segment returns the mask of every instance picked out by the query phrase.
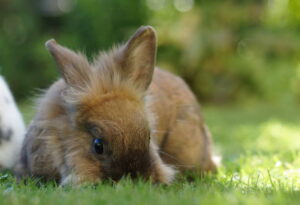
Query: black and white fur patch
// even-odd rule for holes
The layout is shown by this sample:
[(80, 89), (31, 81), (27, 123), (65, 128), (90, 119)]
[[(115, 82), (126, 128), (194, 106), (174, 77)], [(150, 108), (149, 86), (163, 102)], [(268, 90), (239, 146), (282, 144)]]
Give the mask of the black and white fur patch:
[(21, 146), (22, 145), (25, 133), (25, 126), (21, 114), (18, 109), (8, 86), (4, 79), (0, 75), (0, 167), (7, 169), (11, 169), (15, 166), (20, 154)]

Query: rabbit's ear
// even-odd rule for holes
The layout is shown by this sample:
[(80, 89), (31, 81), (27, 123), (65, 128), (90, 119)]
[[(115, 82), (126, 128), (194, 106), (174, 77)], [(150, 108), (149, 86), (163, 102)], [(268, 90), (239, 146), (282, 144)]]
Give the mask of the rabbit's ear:
[(131, 79), (132, 79), (137, 86), (142, 88), (146, 90), (151, 82), (153, 74), (155, 64), (156, 54), (156, 35), (154, 29), (150, 26), (141, 26), (136, 32), (129, 40), (121, 50), (121, 59), (123, 72)]
[(46, 41), (45, 45), (53, 57), (65, 82), (71, 86), (79, 86), (89, 80), (89, 64), (87, 60), (83, 55), (75, 53), (69, 49), (64, 47), (60, 45), (53, 39)]

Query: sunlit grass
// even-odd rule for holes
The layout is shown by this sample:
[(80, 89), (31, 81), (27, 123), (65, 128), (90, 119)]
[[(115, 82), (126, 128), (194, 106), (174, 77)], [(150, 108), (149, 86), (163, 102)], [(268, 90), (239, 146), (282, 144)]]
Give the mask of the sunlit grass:
[(300, 133), (300, 120), (297, 113), (298, 107), (297, 105), (284, 106), (278, 105), (273, 106), (267, 105), (256, 106), (223, 108), (210, 107), (206, 110), (205, 115), (213, 133), (218, 151), (222, 154), (224, 158), (222, 167), (218, 177), (233, 181), (239, 187), (252, 187), (267, 188), (273, 190), (300, 191), (300, 143), (299, 139)]
[[(223, 156), (222, 164), (217, 175), (197, 178), (193, 182), (189, 182), (184, 178), (179, 178), (172, 186), (153, 185), (149, 183), (140, 181), (136, 182), (126, 179), (117, 184), (106, 183), (93, 187), (72, 188), (68, 187), (62, 188), (53, 183), (43, 184), (38, 182), (30, 181), (27, 185), (17, 184), (11, 174), (7, 173), (0, 174), (0, 204), (10, 204), (14, 205), (25, 204), (113, 204), (299, 204), (300, 198), (300, 144), (299, 140), (300, 132), (300, 119), (298, 119), (298, 105), (285, 106), (277, 105), (272, 106), (259, 104), (250, 106), (227, 106), (223, 107), (213, 106), (204, 106), (204, 116), (213, 134), (217, 153)], [(21, 106), (27, 122), (32, 118), (32, 112), (26, 104)]]
[(257, 145), (260, 150), (271, 151), (291, 150), (295, 150), (300, 148), (300, 142), (299, 138), (300, 134), (300, 128), (298, 124), (285, 123), (279, 120), (275, 120), (268, 121), (262, 124), (259, 129), (260, 133), (260, 134), (256, 141)]

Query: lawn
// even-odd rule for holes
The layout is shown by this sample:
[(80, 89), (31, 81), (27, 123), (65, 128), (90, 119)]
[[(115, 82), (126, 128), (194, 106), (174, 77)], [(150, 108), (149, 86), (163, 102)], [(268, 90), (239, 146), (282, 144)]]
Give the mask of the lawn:
[[(192, 182), (188, 182), (184, 178), (180, 178), (172, 186), (153, 185), (141, 181), (135, 182), (125, 179), (116, 184), (101, 184), (96, 187), (64, 188), (58, 187), (53, 183), (44, 184), (33, 181), (26, 185), (17, 184), (10, 173), (0, 173), (0, 204), (18, 205), (35, 204), (70, 204), (74, 205), (97, 204), (300, 204), (300, 120), (298, 112), (300, 106), (294, 105), (278, 105), (256, 104), (249, 106), (203, 106), (204, 116), (213, 134), (217, 152), (223, 158), (219, 173), (215, 176), (207, 176), (202, 179), (198, 178)], [(31, 118), (32, 114), (31, 108), (27, 106), (21, 107), (27, 121)]]

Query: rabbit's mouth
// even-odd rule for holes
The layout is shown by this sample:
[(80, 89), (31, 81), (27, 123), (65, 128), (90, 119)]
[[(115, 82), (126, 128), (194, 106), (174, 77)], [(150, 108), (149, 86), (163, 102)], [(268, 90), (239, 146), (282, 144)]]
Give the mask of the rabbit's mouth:
[(115, 180), (113, 181), (118, 181), (123, 177), (129, 177), (133, 179), (142, 178), (149, 178), (151, 174), (152, 168), (150, 156), (150, 154), (146, 152), (136, 151), (133, 150), (126, 155), (119, 158), (110, 160), (109, 162), (105, 163), (105, 165), (103, 168), (105, 178)]

